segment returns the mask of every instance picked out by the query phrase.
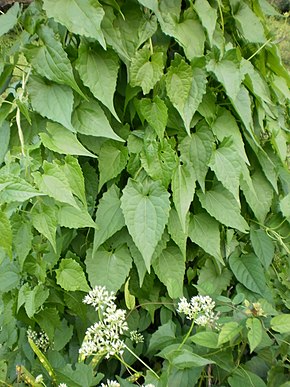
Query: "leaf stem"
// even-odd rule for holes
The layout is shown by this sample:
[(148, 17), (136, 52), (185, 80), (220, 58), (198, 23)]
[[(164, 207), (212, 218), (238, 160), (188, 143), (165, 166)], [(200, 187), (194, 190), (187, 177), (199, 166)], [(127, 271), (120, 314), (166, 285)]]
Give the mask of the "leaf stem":
[(218, 0), (218, 6), (221, 20), (221, 24), (223, 35), (224, 33), (224, 20), (222, 11), (221, 4), (220, 0)]
[(259, 49), (254, 52), (247, 60), (249, 61), (261, 51), (272, 39), (273, 38), (269, 38), (260, 48), (259, 46)]
[(149, 39), (150, 52), (152, 56), (154, 53), (152, 41), (151, 36)]
[(191, 333), (193, 329), (194, 325), (194, 319), (193, 319), (189, 330), (183, 340), (181, 344), (179, 345), (178, 350), (180, 350), (183, 346), (187, 340)]
[(139, 361), (150, 371), (154, 374), (154, 375), (159, 381), (159, 377), (155, 371), (150, 367), (139, 357), (125, 344), (126, 349)]

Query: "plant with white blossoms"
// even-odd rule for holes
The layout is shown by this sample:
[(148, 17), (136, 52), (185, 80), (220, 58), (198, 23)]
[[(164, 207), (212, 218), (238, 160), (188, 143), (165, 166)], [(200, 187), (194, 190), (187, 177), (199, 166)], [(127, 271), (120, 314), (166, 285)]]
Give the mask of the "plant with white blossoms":
[(142, 343), (144, 342), (144, 336), (140, 333), (139, 333), (135, 330), (130, 332), (130, 337), (131, 341), (137, 343), (135, 344)]
[(43, 331), (37, 332), (33, 330), (29, 327), (27, 331), (27, 337), (33, 341), (34, 343), (41, 351), (46, 352), (50, 344), (49, 338), (48, 338), (47, 334)]
[(103, 383), (102, 382), (100, 387), (120, 387), (120, 384), (117, 382), (112, 380), (108, 380), (107, 378), (106, 384)]

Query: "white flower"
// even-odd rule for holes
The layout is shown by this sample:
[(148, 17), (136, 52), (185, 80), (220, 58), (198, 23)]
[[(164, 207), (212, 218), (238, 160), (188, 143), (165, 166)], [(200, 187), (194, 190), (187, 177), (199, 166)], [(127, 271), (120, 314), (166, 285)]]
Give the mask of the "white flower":
[(31, 339), (40, 350), (44, 352), (47, 350), (50, 344), (49, 338), (48, 338), (47, 334), (43, 331), (37, 332), (33, 330), (30, 328), (28, 328), (27, 333), (27, 337)]
[(112, 380), (108, 380), (108, 378), (106, 384), (102, 383), (101, 386), (102, 387), (120, 387), (120, 384), (117, 382)]
[(142, 334), (139, 333), (135, 330), (130, 332), (130, 339), (137, 344), (138, 343), (142, 343), (144, 342), (144, 338)]
[(111, 306), (114, 305), (114, 302), (116, 298), (113, 292), (108, 292), (105, 287), (97, 286), (87, 294), (83, 300), (83, 303), (87, 304), (91, 304), (97, 311), (100, 307), (103, 311), (107, 306)]
[(68, 387), (66, 383), (61, 383), (57, 386), (60, 387)]
[(35, 383), (42, 383), (43, 381), (43, 376), (44, 375), (41, 374), (37, 375), (35, 379)]
[(190, 302), (187, 301), (185, 297), (181, 298), (177, 309), (178, 313), (184, 313), (189, 320), (194, 320), (194, 323), (201, 326), (211, 325), (215, 325), (217, 318), (218, 320), (218, 315), (213, 312), (215, 305), (215, 303), (210, 296), (201, 296), (199, 295), (191, 298)]

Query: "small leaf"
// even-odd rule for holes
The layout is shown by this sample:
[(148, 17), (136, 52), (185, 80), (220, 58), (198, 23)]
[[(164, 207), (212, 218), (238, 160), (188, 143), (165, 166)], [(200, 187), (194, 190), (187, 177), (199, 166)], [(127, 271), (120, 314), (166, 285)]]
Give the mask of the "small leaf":
[(70, 87), (50, 82), (51, 83), (46, 82), (43, 78), (36, 76), (31, 76), (27, 85), (29, 96), (33, 110), (37, 112), (41, 115), (61, 124), (71, 131), (76, 132), (71, 123), (71, 117), (73, 106), (73, 92)]
[(170, 205), (169, 194), (159, 181), (152, 182), (154, 181), (145, 182), (142, 184), (131, 179), (130, 178), (127, 184), (123, 191), (123, 195), (121, 199), (121, 206), (129, 232), (132, 237), (134, 242), (141, 253), (148, 271), (150, 271), (151, 260), (155, 249), (162, 235), (169, 216)]
[(92, 47), (86, 44), (81, 44), (79, 48), (79, 55), (76, 66), (82, 80), (84, 84), (90, 89), (94, 96), (108, 108), (117, 120), (119, 119), (115, 110), (113, 100), (117, 81), (119, 66), (119, 60), (117, 55), (114, 51), (109, 49), (105, 51), (102, 47), (98, 46)]
[(48, 239), (52, 246), (55, 252), (56, 250), (56, 237), (57, 221), (55, 207), (46, 205), (46, 204), (40, 202), (34, 206), (31, 212), (31, 219), (33, 227), (40, 233), (44, 235)]
[(167, 108), (164, 102), (157, 95), (152, 101), (148, 98), (144, 98), (140, 100), (140, 109), (141, 113), (144, 118), (155, 131), (160, 140), (163, 139), (168, 117)]
[(211, 360), (202, 357), (188, 350), (184, 349), (180, 350), (177, 350), (173, 351), (166, 356), (166, 357), (173, 366), (179, 369), (182, 369), (196, 367), (203, 367), (209, 364), (214, 364), (215, 362)]
[(280, 202), (280, 208), (283, 215), (284, 216), (290, 221), (290, 193), (284, 197)]
[(266, 281), (265, 277), (264, 270), (258, 258), (254, 254), (250, 254), (238, 256), (234, 254), (230, 256), (229, 261), (230, 266), (235, 276), (244, 286), (252, 291), (264, 296), (266, 289)]
[(32, 227), (31, 223), (27, 221), (27, 223), (21, 216), (21, 220), (17, 219), (13, 225), (13, 243), (14, 249), (17, 255), (20, 269), (22, 272), (23, 265), (26, 258), (31, 249), (32, 245), (32, 239), (33, 237), (31, 227), (32, 229)]
[(188, 220), (188, 216), (187, 218), (185, 228), (186, 231), (183, 231), (178, 214), (175, 208), (171, 208), (167, 227), (168, 227), (168, 231), (172, 239), (177, 245), (181, 251), (185, 261), (186, 257), (186, 248), (187, 236)]
[(37, 313), (39, 309), (44, 303), (48, 297), (50, 292), (48, 288), (41, 284), (37, 284), (32, 290), (25, 291), (25, 309), (28, 317), (31, 318)]
[(71, 228), (82, 228), (86, 227), (97, 228), (97, 226), (89, 214), (85, 209), (77, 208), (69, 205), (63, 204), (58, 211), (57, 215), (58, 217), (58, 221), (59, 225), (64, 227)]
[(4, 250), (11, 259), (12, 257), (12, 231), (11, 227), (10, 222), (7, 216), (4, 212), (0, 211), (0, 236), (1, 234), (0, 243), (0, 248), (3, 248)]
[(224, 267), (220, 271), (216, 264), (212, 259), (207, 259), (205, 263), (200, 270), (196, 287), (201, 295), (212, 295), (215, 297), (220, 294), (227, 289), (230, 284), (232, 277), (231, 271)]
[(248, 329), (248, 333), (247, 335), (250, 347), (250, 352), (252, 353), (259, 344), (261, 343), (263, 335), (263, 330), (262, 325), (259, 319), (255, 318), (248, 318), (246, 322), (246, 325)]
[(219, 346), (227, 342), (232, 340), (241, 332), (242, 328), (243, 327), (236, 322), (234, 321), (231, 322), (225, 323), (222, 327), (219, 334), (218, 342), (218, 346)]
[(132, 295), (129, 290), (129, 283), (130, 279), (129, 277), (125, 284), (124, 289), (124, 295), (126, 307), (130, 310), (134, 310), (135, 309), (136, 301), (135, 296)]
[(164, 250), (161, 253), (153, 262), (153, 268), (160, 281), (164, 283), (167, 289), (169, 296), (173, 299), (183, 296), (183, 286), (185, 270), (185, 265), (183, 257), (178, 247), (173, 246), (169, 246)]
[(91, 250), (88, 250), (86, 260), (85, 260), (89, 281), (92, 287), (98, 286), (105, 286), (110, 291), (117, 292), (125, 282), (132, 265), (132, 259), (129, 251), (126, 245), (122, 245), (113, 251), (106, 251), (105, 249), (101, 248), (93, 254)]
[(230, 387), (244, 387), (245, 385), (245, 380), (247, 380), (247, 384), (250, 386), (261, 387), (265, 387), (267, 386), (261, 377), (259, 376), (255, 373), (249, 371), (242, 367), (238, 367), (240, 368), (236, 369), (228, 379), (228, 380)]
[(58, 0), (44, 0), (43, 6), (49, 18), (53, 18), (58, 22), (64, 25), (70, 31), (74, 33), (98, 40), (101, 45), (106, 49), (106, 45), (101, 27), (101, 23), (104, 16), (104, 11), (103, 9), (97, 0), (90, 1), (88, 0), (63, 0), (60, 4)]
[(215, 332), (208, 331), (206, 332), (199, 332), (195, 334), (196, 335), (190, 337), (190, 340), (196, 344), (207, 348), (218, 348), (218, 334)]
[(150, 91), (160, 79), (163, 74), (164, 63), (163, 62), (163, 53), (161, 52), (151, 53), (150, 48), (145, 45), (144, 47), (138, 50), (134, 58), (132, 59), (130, 69), (130, 82), (131, 86), (141, 86), (144, 94), (148, 94)]
[(77, 158), (73, 157), (74, 156), (67, 155), (65, 158), (65, 163), (60, 166), (60, 167), (63, 171), (68, 181), (68, 182), (73, 194), (79, 198), (82, 202), (83, 205), (86, 206), (86, 200), (85, 183), (83, 173)]
[(17, 2), (15, 2), (11, 8), (4, 14), (1, 14), (0, 17), (0, 36), (2, 36), (8, 32), (14, 27), (17, 22), (18, 18), (19, 7), (19, 3)]
[(266, 270), (268, 269), (274, 257), (275, 247), (273, 242), (271, 239), (264, 230), (251, 228), (250, 233), (250, 237), (253, 248), (255, 253)]
[(270, 323), (271, 327), (273, 330), (282, 334), (284, 333), (289, 334), (290, 332), (290, 314), (280, 314), (282, 315), (278, 315), (272, 318)]
[(71, 133), (70, 131), (66, 129), (62, 126), (56, 123), (48, 122), (47, 125), (47, 133), (40, 133), (40, 137), (44, 146), (53, 151), (61, 154), (78, 155), (87, 156), (91, 157), (96, 158), (97, 156), (88, 151), (78, 140), (75, 134)]
[[(8, 121), (5, 120), (1, 123), (0, 121), (0, 164), (2, 164), (4, 160), (6, 154), (8, 150), (10, 138), (10, 126)], [(0, 72), (1, 74), (1, 70)]]
[(59, 268), (55, 270), (56, 272), (56, 280), (57, 284), (61, 286), (64, 290), (69, 291), (83, 291), (88, 292), (90, 289), (87, 283), (82, 267), (76, 261), (71, 258), (61, 259), (60, 263)]

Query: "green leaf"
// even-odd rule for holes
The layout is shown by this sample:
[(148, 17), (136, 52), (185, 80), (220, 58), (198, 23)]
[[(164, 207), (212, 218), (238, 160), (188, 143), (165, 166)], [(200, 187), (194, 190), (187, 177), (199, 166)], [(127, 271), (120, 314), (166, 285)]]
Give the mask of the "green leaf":
[(173, 366), (179, 369), (191, 368), (196, 367), (203, 367), (209, 364), (211, 364), (215, 363), (214, 361), (204, 358), (188, 350), (184, 349), (180, 350), (175, 350), (167, 354), (166, 357)]
[(220, 295), (223, 291), (227, 289), (231, 282), (232, 276), (231, 271), (224, 267), (220, 271), (212, 259), (207, 259), (205, 263), (202, 267), (199, 273), (197, 284), (196, 288), (197, 288), (199, 293), (203, 295), (211, 295), (215, 296)]
[(0, 202), (6, 203), (17, 202), (23, 202), (33, 197), (38, 196), (42, 196), (43, 194), (37, 190), (25, 180), (20, 178), (16, 176), (8, 174), (4, 176), (0, 176)]
[(95, 222), (96, 222), (98, 228), (95, 231), (93, 246), (93, 256), (97, 250), (98, 250), (99, 246), (118, 231), (122, 229), (125, 225), (124, 217), (121, 209), (120, 194), (120, 190), (116, 185), (112, 185), (100, 200), (97, 209)]
[(150, 340), (148, 351), (148, 353), (152, 354), (165, 348), (174, 343), (175, 343), (176, 339), (175, 335), (176, 329), (176, 327), (172, 320), (167, 322), (167, 323), (158, 327), (157, 331), (154, 332), (151, 337)]
[(0, 17), (0, 36), (1, 36), (5, 34), (11, 30), (15, 25), (17, 23), (18, 17), (19, 7), (19, 3), (17, 2), (15, 2), (11, 8), (4, 14), (1, 14)]
[(31, 249), (32, 245), (32, 239), (33, 237), (31, 227), (32, 226), (30, 222), (26, 221), (22, 218), (23, 219), (16, 219), (15, 223), (13, 225), (13, 243), (14, 251), (16, 252), (18, 259), (20, 269), (22, 272), (23, 265), (26, 258)]
[(144, 118), (155, 131), (160, 140), (163, 139), (168, 117), (167, 108), (164, 102), (157, 96), (152, 99), (146, 98), (141, 99), (139, 104), (141, 113)]
[(234, 321), (230, 321), (232, 322), (225, 323), (222, 327), (219, 333), (218, 342), (218, 346), (219, 346), (227, 342), (232, 340), (241, 332), (242, 328), (243, 327), (236, 322)]
[(266, 270), (268, 269), (274, 257), (275, 249), (275, 248), (274, 244), (272, 240), (264, 230), (260, 229), (255, 229), (251, 227), (250, 232), (250, 239), (255, 253)]
[(53, 247), (54, 251), (56, 251), (56, 236), (57, 222), (56, 211), (55, 207), (47, 205), (39, 201), (33, 208), (31, 212), (31, 219), (33, 227), (47, 238)]
[(173, 201), (177, 212), (179, 217), (180, 223), (182, 227), (183, 232), (186, 232), (187, 216), (190, 205), (193, 199), (195, 192), (196, 182), (196, 178), (194, 170), (192, 166), (187, 163), (182, 163), (177, 166), (173, 173), (171, 185), (172, 191)]
[(86, 85), (97, 99), (103, 103), (111, 112), (119, 122), (119, 119), (115, 110), (113, 100), (117, 81), (119, 66), (119, 60), (117, 55), (113, 50), (107, 49), (106, 51), (101, 47), (96, 45), (92, 47), (86, 44), (81, 44), (78, 53), (78, 58), (76, 66), (84, 85)]
[(65, 163), (60, 166), (66, 177), (73, 194), (79, 198), (84, 206), (86, 206), (86, 200), (85, 183), (83, 173), (78, 161), (77, 158), (73, 157), (74, 156), (67, 155), (65, 158)]
[(148, 94), (150, 91), (161, 78), (163, 74), (164, 63), (163, 62), (163, 52), (158, 52), (152, 53), (147, 45), (138, 50), (134, 58), (132, 58), (130, 69), (130, 82), (131, 86), (140, 86), (142, 89), (144, 94)]
[(181, 159), (185, 164), (188, 163), (194, 171), (199, 184), (204, 192), (205, 189), (205, 179), (208, 169), (208, 164), (210, 160), (212, 153), (214, 144), (214, 140), (212, 132), (207, 126), (201, 126), (196, 132), (185, 138), (181, 142), (179, 148), (181, 155)]
[(128, 154), (128, 149), (123, 144), (117, 143), (113, 141), (106, 141), (101, 147), (98, 160), (98, 167), (100, 172), (99, 185), (99, 192), (104, 184), (110, 180), (118, 176), (125, 168), (127, 164)]
[(0, 246), (7, 254), (11, 259), (12, 257), (12, 231), (10, 222), (7, 216), (4, 212), (0, 211), (0, 236), (1, 234), (0, 242)]
[(170, 204), (168, 193), (159, 181), (152, 182), (152, 181), (145, 182), (142, 184), (130, 178), (126, 186), (123, 191), (123, 195), (121, 199), (121, 206), (129, 232), (132, 237), (134, 242), (141, 253), (148, 271), (150, 271), (151, 260), (155, 249), (162, 235), (169, 216)]
[(43, 6), (49, 18), (53, 18), (58, 22), (62, 24), (70, 31), (77, 34), (96, 39), (106, 49), (106, 45), (101, 27), (101, 23), (104, 16), (104, 11), (103, 9), (97, 0), (63, 0), (60, 4), (58, 0), (43, 0)]
[(185, 270), (185, 266), (184, 259), (179, 249), (175, 246), (169, 246), (154, 260), (152, 265), (154, 270), (160, 281), (164, 283), (167, 289), (169, 296), (173, 299), (183, 296), (183, 286)]
[(64, 290), (69, 291), (78, 291), (76, 290), (88, 292), (90, 289), (87, 283), (85, 275), (82, 268), (78, 262), (71, 258), (61, 259), (60, 263), (59, 268), (55, 270), (56, 274), (56, 280), (57, 284), (61, 286)]
[(82, 101), (75, 109), (73, 113), (72, 120), (73, 125), (77, 132), (83, 134), (98, 137), (102, 137), (112, 139), (118, 141), (125, 141), (115, 133), (112, 128), (104, 112), (96, 100), (91, 99), (88, 101)]
[(210, 190), (205, 193), (200, 192), (202, 191), (197, 192), (200, 201), (203, 208), (212, 216), (223, 224), (229, 227), (235, 228), (245, 233), (249, 227), (247, 223), (244, 218), (240, 214), (240, 210), (239, 205), (233, 195), (220, 184), (218, 184)]
[(240, 256), (234, 254), (230, 256), (229, 261), (230, 267), (238, 281), (240, 282), (248, 289), (263, 296), (265, 295), (266, 285), (266, 281), (264, 271), (259, 259), (253, 254), (242, 255)]
[(195, 334), (196, 335), (190, 337), (190, 340), (196, 344), (203, 347), (210, 348), (214, 348), (212, 349), (218, 348), (218, 333), (209, 331), (205, 332), (199, 332)]
[(68, 324), (65, 318), (61, 321), (61, 323), (60, 327), (57, 327), (55, 331), (54, 340), (54, 347), (55, 351), (59, 351), (64, 348), (66, 344), (70, 341), (73, 335), (73, 325), (68, 325)]
[(290, 315), (288, 314), (282, 314), (273, 317), (270, 322), (271, 328), (277, 332), (281, 333), (282, 334), (284, 333), (289, 334), (290, 332)]
[(44, 161), (43, 166), (44, 173), (42, 175), (38, 172), (35, 172), (33, 175), (37, 185), (39, 186), (41, 190), (49, 196), (63, 203), (66, 203), (78, 208), (78, 206), (72, 194), (70, 186), (68, 181), (63, 171), (60, 166), (55, 163), (49, 163), (46, 161)]
[(43, 331), (46, 333), (51, 341), (54, 339), (54, 333), (56, 329), (56, 328), (60, 326), (60, 322), (59, 313), (57, 309), (55, 308), (49, 308), (45, 307), (47, 308), (42, 309), (38, 314), (34, 316), (34, 318)]
[(180, 219), (177, 212), (175, 208), (171, 208), (169, 216), (168, 225), (167, 224), (169, 234), (170, 234), (172, 239), (177, 245), (180, 249), (184, 258), (185, 261), (186, 257), (186, 248), (187, 236), (188, 220), (188, 216), (187, 218), (185, 228), (186, 231), (183, 231), (183, 227), (181, 226)]
[(52, 29), (42, 24), (38, 31), (39, 35), (44, 44), (38, 46), (32, 45), (25, 50), (25, 55), (26, 57), (38, 74), (50, 80), (60, 84), (69, 86), (81, 95), (83, 96), (83, 94), (76, 82), (74, 78), (72, 67), (69, 59), (59, 40), (56, 39)]
[(280, 209), (284, 217), (285, 216), (290, 222), (290, 193), (284, 197), (280, 202)]
[[(8, 264), (7, 260), (6, 262), (1, 262), (0, 283), (0, 293), (5, 293), (19, 287), (20, 277), (14, 265), (10, 262)], [(7, 315), (7, 319), (6, 321), (10, 318)]]
[(262, 387), (266, 387), (266, 385), (262, 378), (254, 373), (244, 369), (245, 368), (239, 367), (239, 369), (235, 370), (233, 374), (228, 379), (229, 385), (232, 387), (244, 387), (245, 385), (245, 380), (249, 386)]
[(236, 22), (236, 26), (242, 35), (245, 39), (252, 43), (264, 43), (266, 40), (264, 33), (264, 29), (262, 24), (259, 19), (255, 14), (245, 2), (238, 2), (235, 0), (230, 0), (233, 15)]
[(217, 11), (216, 9), (211, 7), (209, 3), (205, 0), (196, 0), (194, 4), (194, 8), (197, 13), (202, 24), (205, 29), (206, 29), (210, 44), (212, 45), (213, 41), (213, 37), (216, 25), (217, 19)]
[(248, 90), (242, 85), (236, 97), (234, 98), (230, 98), (233, 105), (236, 111), (240, 117), (246, 129), (257, 145), (257, 141), (253, 133), (253, 129), (252, 108), (252, 104), (250, 96)]
[(166, 77), (166, 87), (169, 99), (178, 111), (183, 120), (187, 132), (190, 136), (191, 119), (192, 121), (193, 116), (202, 100), (202, 98), (206, 91), (206, 85), (207, 81), (206, 77), (206, 73), (203, 69), (196, 67), (193, 68), (185, 62), (183, 58), (178, 55), (176, 55), (169, 68)]
[(37, 112), (44, 117), (57, 122), (61, 124), (72, 132), (76, 132), (71, 123), (71, 117), (73, 106), (73, 92), (71, 88), (67, 86), (45, 81), (43, 78), (36, 76), (31, 76), (27, 85), (29, 96), (33, 110)]
[(123, 245), (112, 251), (108, 251), (103, 248), (101, 248), (93, 254), (91, 250), (88, 250), (86, 260), (85, 260), (89, 281), (92, 287), (98, 286), (105, 286), (110, 291), (117, 292), (125, 282), (126, 278), (127, 278), (132, 265), (132, 260), (131, 255), (126, 245)]
[(129, 290), (129, 285), (130, 277), (129, 277), (125, 284), (124, 289), (124, 295), (126, 307), (130, 310), (134, 310), (136, 305), (136, 300), (135, 296), (132, 295)]
[(41, 284), (37, 284), (32, 290), (27, 290), (25, 293), (25, 304), (24, 306), (28, 317), (31, 318), (37, 313), (39, 309), (44, 303), (47, 299), (50, 293), (48, 288)]
[(57, 213), (58, 219), (58, 224), (61, 226), (69, 228), (82, 228), (86, 227), (97, 228), (97, 226), (87, 211), (84, 209), (73, 207), (70, 205), (63, 204), (60, 208)]
[(91, 157), (96, 158), (97, 156), (88, 151), (78, 140), (75, 134), (72, 133), (68, 130), (62, 126), (56, 123), (48, 122), (47, 125), (47, 133), (40, 133), (40, 137), (44, 146), (53, 151), (62, 154), (76, 155), (87, 156)]
[(263, 330), (262, 325), (259, 319), (255, 318), (248, 318), (246, 322), (246, 325), (248, 329), (248, 331), (247, 335), (250, 347), (250, 352), (252, 353), (259, 344), (261, 343), (263, 334)]
[(1, 123), (0, 121), (0, 164), (2, 164), (4, 160), (6, 153), (7, 153), (10, 139), (10, 126), (8, 121), (5, 120)]
[(191, 215), (188, 234), (191, 240), (198, 245), (203, 248), (204, 251), (211, 255), (219, 262), (224, 266), (224, 263), (221, 255), (220, 244), (221, 243), (220, 238), (219, 223), (209, 215), (206, 213), (200, 213), (195, 215)]

